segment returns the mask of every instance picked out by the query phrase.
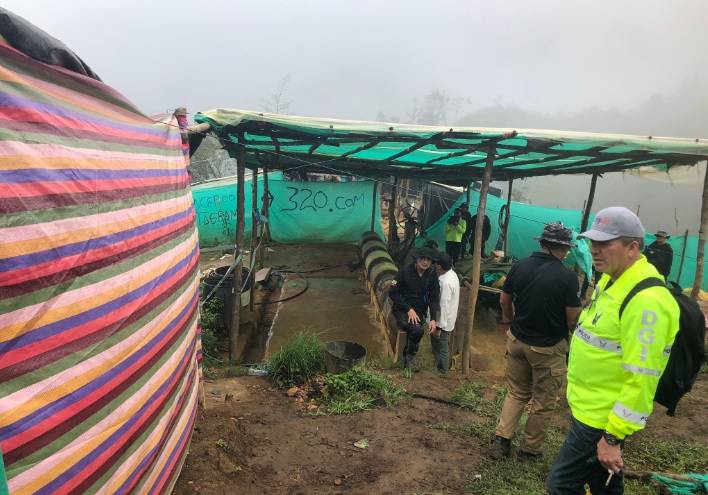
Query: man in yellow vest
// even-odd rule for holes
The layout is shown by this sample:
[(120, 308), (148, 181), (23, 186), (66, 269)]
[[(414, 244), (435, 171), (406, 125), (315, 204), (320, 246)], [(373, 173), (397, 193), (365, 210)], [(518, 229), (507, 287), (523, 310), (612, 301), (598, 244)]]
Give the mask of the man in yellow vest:
[(626, 306), (620, 320), (619, 308), (632, 288), (646, 278), (662, 276), (642, 253), (645, 231), (638, 217), (627, 208), (611, 207), (598, 212), (590, 230), (580, 234), (592, 242), (591, 253), (596, 270), (603, 273), (596, 287), (589, 305), (581, 314), (571, 342), (568, 369), (567, 399), (572, 413), (572, 422), (565, 441), (549, 474), (546, 487), (551, 495), (584, 494), (586, 484), (594, 494), (623, 494), (623, 470), (622, 448), (626, 438), (644, 428), (653, 408), (653, 398), (661, 375), (667, 363), (671, 347), (679, 328), (679, 308), (672, 295), (664, 287), (651, 287), (636, 294)]

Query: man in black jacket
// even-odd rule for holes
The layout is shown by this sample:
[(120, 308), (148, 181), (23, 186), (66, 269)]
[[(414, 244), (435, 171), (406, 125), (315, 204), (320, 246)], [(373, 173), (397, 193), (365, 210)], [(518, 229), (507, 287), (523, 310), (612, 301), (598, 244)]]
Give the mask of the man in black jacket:
[(667, 281), (672, 266), (673, 258), (673, 250), (670, 244), (667, 242), (670, 237), (666, 231), (661, 230), (655, 233), (656, 240), (647, 246), (644, 253), (650, 263), (654, 265), (657, 269), (664, 277)]
[(468, 252), (471, 240), (472, 233), (475, 226), (473, 222), (473, 218), (469, 211), (469, 207), (468, 203), (462, 203), (459, 208), (462, 213), (462, 219), (464, 219), (466, 223), (466, 228), (465, 233), (463, 239), (463, 244), (460, 251), (460, 259), (463, 259), (466, 252)]
[(430, 321), (428, 325), (431, 332), (436, 330), (436, 323), (440, 310), (440, 290), (437, 272), (433, 266), (433, 262), (438, 258), (435, 250), (423, 246), (414, 257), (414, 262), (399, 271), (393, 281), (389, 292), (389, 296), (393, 303), (392, 311), (399, 327), (407, 333), (406, 345), (404, 351), (404, 363), (406, 367), (410, 367), (412, 361), (418, 350), (419, 343), (424, 333), (425, 320), (429, 309), (430, 311)]
[[(489, 238), (491, 234), (491, 223), (489, 218), (485, 213), (483, 221), (482, 238), (481, 243), (482, 245), (481, 254), (483, 258), (487, 256), (485, 253), (486, 249), (486, 243)], [(476, 224), (477, 218), (476, 214), (471, 217), (471, 225), (469, 247), (469, 253), (473, 256), (476, 242), (475, 235)]]

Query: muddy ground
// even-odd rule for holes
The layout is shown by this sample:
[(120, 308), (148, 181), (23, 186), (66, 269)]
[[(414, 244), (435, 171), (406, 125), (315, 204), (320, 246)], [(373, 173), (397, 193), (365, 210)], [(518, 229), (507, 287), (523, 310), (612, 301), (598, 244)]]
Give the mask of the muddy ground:
[[(174, 490), (175, 494), (392, 494), (431, 495), (473, 493), (542, 493), (542, 479), (558, 447), (569, 419), (567, 406), (562, 398), (553, 421), (544, 458), (538, 466), (518, 468), (514, 461), (491, 463), (485, 454), (495, 418), (446, 404), (419, 398), (406, 398), (393, 408), (382, 408), (345, 416), (319, 416), (307, 411), (302, 403), (273, 386), (267, 378), (244, 376), (206, 381), (207, 409), (200, 409), (188, 457)], [(692, 470), (708, 472), (708, 465), (696, 466), (682, 448), (699, 449), (699, 459), (705, 459), (708, 446), (708, 373), (703, 372), (693, 390), (680, 404), (675, 418), (666, 417), (664, 408), (657, 406), (646, 429), (633, 439), (626, 459), (631, 469), (661, 470), (690, 466)], [(503, 388), (504, 338), (489, 325), (483, 325), (476, 332), (473, 380), (486, 383), (483, 394), (491, 403)], [(443, 378), (427, 370), (408, 375), (397, 369), (383, 371), (410, 391), (447, 399), (464, 381), (457, 372)], [(309, 259), (303, 252), (282, 250), (281, 256), (300, 269), (311, 269), (331, 263), (335, 258), (344, 263), (351, 253), (337, 255), (331, 250), (329, 258)], [(357, 278), (343, 268), (332, 275), (347, 287), (347, 295), (359, 310), (366, 296), (356, 290)], [(293, 325), (283, 308), (276, 319), (275, 332), (279, 321), (286, 334), (291, 332), (303, 322)], [(626, 494), (658, 494), (646, 484), (629, 483)], [(361, 336), (373, 343), (378, 338), (374, 327), (361, 320), (353, 327), (372, 333)], [(340, 327), (342, 320), (329, 317), (315, 323), (325, 328)], [(291, 308), (294, 320), (312, 310), (313, 300), (308, 300), (308, 308)], [(428, 342), (420, 349), (424, 365), (430, 363)], [(370, 443), (367, 449), (356, 448), (353, 443), (365, 438)], [(333, 282), (323, 278), (317, 287), (324, 287)], [(324, 292), (313, 291), (312, 295), (323, 298)]]
[[(175, 494), (266, 494), (442, 494), (483, 493), (475, 489), (475, 474), (482, 473), (486, 441), (478, 437), (458, 435), (453, 429), (440, 428), (444, 424), (461, 425), (484, 423), (485, 419), (457, 407), (417, 398), (406, 399), (393, 409), (382, 408), (348, 416), (314, 416), (304, 411), (297, 400), (274, 388), (266, 378), (238, 377), (207, 384), (208, 408), (200, 412), (187, 460), (175, 490)], [(704, 419), (708, 408), (708, 375), (704, 373), (694, 391), (681, 404), (676, 418), (665, 417), (660, 405), (638, 441), (651, 445), (656, 439), (708, 443), (708, 428)], [(390, 373), (410, 389), (442, 397), (449, 396), (460, 383), (459, 377), (441, 378), (429, 372), (416, 373), (410, 380), (395, 371)], [(553, 423), (562, 428), (567, 420), (564, 408), (557, 415)], [(363, 438), (368, 439), (370, 447), (362, 450), (352, 444)], [(653, 493), (628, 489), (627, 493)], [(234, 396), (225, 401), (226, 394)]]

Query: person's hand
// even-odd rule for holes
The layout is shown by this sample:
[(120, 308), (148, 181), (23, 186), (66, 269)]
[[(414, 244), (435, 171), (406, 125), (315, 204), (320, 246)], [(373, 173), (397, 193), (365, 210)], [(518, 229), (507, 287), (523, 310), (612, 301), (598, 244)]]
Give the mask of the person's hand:
[(409, 309), (407, 314), (409, 323), (418, 324), (420, 324), (420, 319), (416, 312), (412, 307), (411, 309)]
[(437, 325), (435, 320), (431, 320), (429, 324), (429, 326), (428, 333), (431, 334), (435, 333), (437, 329)]
[(620, 445), (610, 446), (603, 437), (597, 442), (597, 457), (602, 466), (608, 470), (616, 474), (620, 472), (624, 467)]

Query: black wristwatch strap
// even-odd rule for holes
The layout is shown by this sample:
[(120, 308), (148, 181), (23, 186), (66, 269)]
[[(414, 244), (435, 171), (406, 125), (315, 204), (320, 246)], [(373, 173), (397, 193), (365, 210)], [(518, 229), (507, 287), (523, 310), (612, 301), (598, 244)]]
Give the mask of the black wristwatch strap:
[(603, 431), (603, 437), (609, 446), (614, 446), (621, 444), (621, 440), (615, 436), (611, 434), (606, 431)]

